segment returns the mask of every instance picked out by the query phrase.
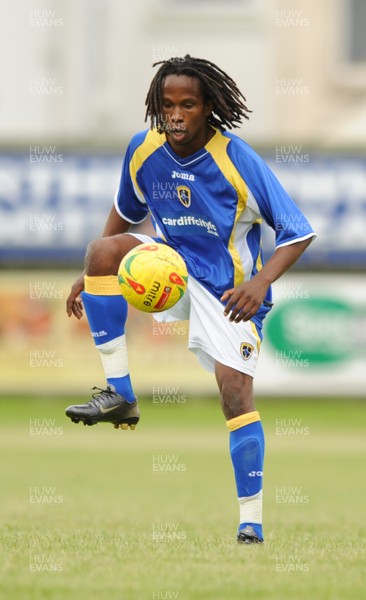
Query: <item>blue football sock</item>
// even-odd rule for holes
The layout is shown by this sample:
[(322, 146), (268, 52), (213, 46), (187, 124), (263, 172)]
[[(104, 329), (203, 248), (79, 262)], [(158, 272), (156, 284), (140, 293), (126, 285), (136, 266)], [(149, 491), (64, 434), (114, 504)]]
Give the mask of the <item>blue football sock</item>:
[[(125, 324), (127, 317), (127, 303), (120, 293), (116, 294), (111, 292), (116, 291), (115, 285), (116, 277), (109, 276), (105, 277), (86, 277), (86, 290), (101, 291), (107, 291), (107, 294), (90, 293), (89, 291), (82, 292), (82, 300), (94, 341), (100, 353), (107, 382), (119, 394), (123, 395), (128, 402), (133, 402), (135, 398), (130, 379), (128, 365), (125, 335)], [(103, 280), (112, 280), (110, 286), (106, 285)]]
[(121, 377), (108, 377), (107, 382), (116, 392), (124, 397), (128, 402), (132, 403), (136, 398), (132, 388), (129, 374)]
[(240, 510), (240, 520), (239, 531), (247, 525), (251, 525), (259, 537), (263, 540), (262, 523), (262, 489), (263, 467), (265, 444), (263, 430), (258, 411), (241, 415), (227, 422), (230, 433), (230, 451), (235, 477)]

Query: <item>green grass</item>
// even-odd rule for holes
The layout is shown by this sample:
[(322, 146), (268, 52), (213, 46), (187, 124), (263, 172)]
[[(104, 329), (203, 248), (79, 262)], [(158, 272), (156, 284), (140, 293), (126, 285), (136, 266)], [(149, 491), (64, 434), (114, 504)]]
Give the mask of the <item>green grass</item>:
[[(193, 401), (181, 406), (155, 405), (141, 401), (143, 417), (135, 432), (117, 430), (107, 424), (89, 428), (71, 423), (63, 417), (64, 406), (74, 400), (9, 398), (0, 400), (2, 417), (0, 429), (1, 461), (1, 521), (0, 598), (15, 600), (67, 599), (88, 600), (198, 599), (217, 600), (252, 598), (267, 600), (287, 599), (344, 600), (366, 598), (366, 586), (363, 573), (366, 559), (364, 517), (366, 501), (364, 469), (366, 445), (364, 403), (352, 399), (320, 401), (301, 399), (291, 401), (259, 400), (258, 405), (266, 433), (267, 447), (265, 467), (264, 511), (265, 544), (258, 547), (237, 546), (235, 539), (238, 513), (234, 482), (228, 450), (228, 435), (216, 400)], [(181, 470), (161, 472), (153, 470), (154, 458), (161, 461), (168, 454)], [(40, 424), (42, 419), (54, 420), (45, 435), (30, 435), (30, 419)], [(49, 502), (30, 502), (30, 488), (42, 489), (34, 497), (46, 496)], [(166, 532), (164, 540), (153, 540), (153, 531)], [(283, 434), (288, 424), (297, 425), (301, 429)]]

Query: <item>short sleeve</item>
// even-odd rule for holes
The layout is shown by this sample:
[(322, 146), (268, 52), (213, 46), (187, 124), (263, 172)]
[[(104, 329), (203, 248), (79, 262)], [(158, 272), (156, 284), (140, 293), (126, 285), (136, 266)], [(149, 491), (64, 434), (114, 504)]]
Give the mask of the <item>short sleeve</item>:
[(235, 162), (238, 166), (241, 174), (246, 183), (257, 206), (260, 215), (275, 232), (276, 242), (276, 247), (287, 245), (316, 235), (309, 222), (292, 199), (285, 190), (263, 159), (256, 154), (248, 145), (243, 142), (243, 147), (235, 149)]
[(114, 201), (116, 209), (120, 216), (133, 224), (141, 223), (147, 217), (149, 210), (143, 197), (139, 197), (131, 176), (131, 163), (133, 155), (137, 148), (143, 141), (141, 134), (137, 134), (131, 141), (126, 151), (123, 163), (119, 186), (116, 192)]

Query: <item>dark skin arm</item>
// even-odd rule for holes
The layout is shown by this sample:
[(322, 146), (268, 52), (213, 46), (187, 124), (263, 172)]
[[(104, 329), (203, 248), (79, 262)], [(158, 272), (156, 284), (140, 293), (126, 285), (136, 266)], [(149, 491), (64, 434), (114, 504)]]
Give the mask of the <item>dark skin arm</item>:
[[(80, 296), (81, 293), (84, 289), (84, 279), (85, 271), (83, 271), (79, 278), (73, 283), (70, 294), (67, 299), (66, 304), (67, 313), (69, 317), (73, 315), (79, 320), (83, 315), (83, 308)], [(103, 232), (102, 237), (107, 237), (128, 232), (131, 226), (131, 224), (125, 220), (119, 215), (114, 206), (113, 205), (108, 216)]]
[(277, 249), (259, 273), (258, 273), (249, 281), (243, 283), (236, 287), (226, 291), (221, 297), (221, 301), (226, 304), (224, 312), (225, 316), (229, 316), (229, 320), (237, 323), (250, 320), (259, 309), (266, 295), (269, 286), (294, 265), (314, 238), (309, 238)]

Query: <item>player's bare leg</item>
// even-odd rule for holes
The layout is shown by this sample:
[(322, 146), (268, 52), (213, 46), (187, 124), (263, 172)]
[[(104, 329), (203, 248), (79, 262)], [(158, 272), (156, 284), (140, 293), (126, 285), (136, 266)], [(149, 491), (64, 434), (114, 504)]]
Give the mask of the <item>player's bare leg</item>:
[(86, 425), (93, 425), (99, 422), (108, 422), (113, 423), (115, 427), (128, 428), (134, 429), (139, 420), (140, 415), (136, 397), (132, 389), (129, 374), (124, 326), (127, 318), (127, 304), (120, 292), (117, 277), (118, 267), (124, 255), (134, 247), (141, 243), (138, 239), (128, 234), (120, 234), (115, 236), (105, 237), (94, 241), (88, 246), (85, 262), (85, 290), (81, 295), (93, 338), (100, 354), (108, 386), (95, 393), (90, 401), (84, 404), (69, 406), (65, 411), (74, 423), (81, 421)]
[(215, 368), (215, 373), (220, 392), (221, 404), (230, 433), (230, 451), (236, 482), (240, 513), (240, 521), (237, 539), (239, 543), (258, 543), (263, 541), (262, 524), (262, 488), (264, 445), (264, 436), (259, 414), (255, 409), (253, 397), (253, 381), (252, 377), (220, 363), (216, 361)]
[(141, 241), (132, 235), (128, 234), (119, 234), (114, 236), (99, 238), (90, 243), (86, 251), (85, 264), (86, 275), (90, 277), (99, 276), (117, 275), (119, 266), (122, 259), (127, 253), (135, 247), (141, 244)]
[(252, 377), (220, 363), (216, 361), (215, 369), (215, 373), (220, 392), (221, 406), (225, 417), (228, 421), (243, 414), (253, 412), (255, 409), (253, 394), (253, 379)]

